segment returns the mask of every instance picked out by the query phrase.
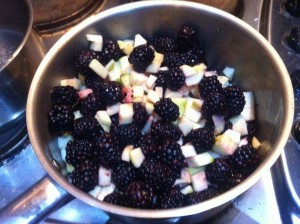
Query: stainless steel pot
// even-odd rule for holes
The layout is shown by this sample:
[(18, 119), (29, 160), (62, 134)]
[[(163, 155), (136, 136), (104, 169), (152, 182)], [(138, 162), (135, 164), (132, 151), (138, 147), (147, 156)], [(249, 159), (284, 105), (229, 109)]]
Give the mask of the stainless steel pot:
[(26, 102), (28, 93), (32, 78), (38, 66), (45, 54), (45, 51), (39, 39), (32, 30), (32, 10), (30, 0), (18, 0), (14, 1), (6, 0), (1, 0), (0, 5), (0, 88), (0, 158), (2, 158), (11, 150), (14, 143), (19, 141), (25, 134), (21, 135), (21, 131), (26, 132), (25, 117)]
[[(237, 18), (222, 11), (200, 4), (182, 1), (144, 1), (121, 6), (103, 12), (86, 20), (74, 28), (62, 37), (48, 53), (39, 67), (32, 82), (27, 103), (27, 122), (30, 139), (37, 156), (51, 178), (70, 194), (79, 199), (89, 204), (105, 211), (111, 216), (124, 222), (139, 223), (169, 223), (173, 222), (188, 223), (198, 223), (214, 215), (228, 205), (231, 201), (244, 192), (257, 182), (274, 163), (282, 151), (290, 133), (293, 119), (294, 101), (292, 88), (288, 73), (282, 61), (276, 52), (264, 38), (252, 28)], [(48, 132), (46, 115), (50, 107), (50, 100), (49, 93), (53, 86), (58, 85), (61, 79), (74, 77), (75, 72), (73, 64), (73, 56), (78, 50), (88, 48), (85, 34), (97, 32), (115, 39), (132, 38), (136, 33), (140, 33), (147, 39), (151, 40), (153, 33), (158, 31), (172, 35), (182, 24), (191, 24), (196, 27), (205, 46), (207, 58), (210, 67), (220, 69), (227, 65), (236, 68), (235, 82), (241, 85), (244, 90), (254, 90), (257, 107), (257, 119), (259, 126), (258, 138), (262, 141), (261, 151), (264, 157), (263, 161), (254, 173), (240, 184), (222, 195), (198, 204), (177, 209), (157, 210), (148, 210), (125, 208), (102, 202), (81, 191), (68, 182), (62, 171), (64, 167), (55, 138)], [(50, 190), (35, 187), (46, 195), (54, 191), (53, 201), (57, 201), (59, 190), (53, 190), (53, 183)], [(20, 204), (16, 204), (10, 208), (18, 208)], [(33, 193), (27, 191), (27, 196)]]

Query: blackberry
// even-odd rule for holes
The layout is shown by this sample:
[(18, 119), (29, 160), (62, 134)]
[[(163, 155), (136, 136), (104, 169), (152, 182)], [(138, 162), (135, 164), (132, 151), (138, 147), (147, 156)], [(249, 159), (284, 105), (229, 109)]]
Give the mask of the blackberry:
[(214, 115), (225, 115), (227, 111), (227, 102), (225, 97), (222, 93), (218, 92), (214, 92), (216, 93), (211, 93), (204, 102), (201, 108), (202, 115), (203, 115), (205, 119), (210, 120), (211, 120), (213, 114)]
[(48, 113), (48, 126), (51, 131), (58, 132), (68, 132), (72, 130), (74, 119), (74, 115), (72, 110), (70, 106), (66, 105), (54, 105)]
[(151, 46), (147, 44), (143, 44), (133, 48), (133, 50), (130, 54), (128, 59), (131, 64), (132, 64), (134, 69), (138, 72), (144, 72), (147, 66), (153, 61), (154, 57), (154, 51)]
[(151, 75), (155, 75), (153, 76), (157, 77), (155, 84), (157, 86), (165, 88), (167, 85), (167, 77), (168, 71), (163, 71), (161, 70), (156, 73)]
[(116, 166), (120, 163), (121, 159), (121, 153), (122, 153), (119, 147), (119, 145), (115, 138), (109, 133), (105, 133), (100, 137), (97, 139), (96, 138), (96, 143), (98, 148), (99, 160), (101, 165), (107, 168), (112, 168)]
[(133, 144), (141, 138), (142, 134), (140, 128), (138, 128), (138, 126), (133, 123), (130, 124), (117, 126), (119, 127), (118, 128), (116, 135), (121, 146), (121, 147), (125, 147), (127, 145)]
[(162, 64), (163, 66), (167, 66), (169, 69), (176, 68), (180, 67), (181, 65), (185, 64), (184, 58), (180, 53), (174, 52), (170, 52), (172, 53), (166, 53), (164, 56), (164, 58)]
[(127, 200), (128, 200), (122, 193), (114, 191), (114, 192), (111, 193), (104, 197), (103, 201), (116, 205), (123, 206), (127, 206)]
[(193, 192), (187, 195), (186, 198), (186, 203), (190, 205), (196, 204), (201, 202), (212, 198), (216, 196), (217, 196), (223, 192), (223, 191), (213, 186), (209, 186), (207, 189), (199, 192)]
[(94, 143), (91, 141), (87, 139), (76, 139), (72, 141), (69, 141), (66, 148), (66, 162), (71, 164), (74, 166), (75, 166), (82, 161), (94, 159), (97, 153), (97, 151)]
[(171, 190), (167, 192), (162, 195), (159, 201), (158, 208), (161, 209), (166, 209), (183, 207), (185, 204), (186, 200), (186, 196), (180, 192), (180, 189), (176, 188), (172, 188)]
[(89, 68), (89, 66), (90, 62), (94, 59), (98, 60), (99, 62), (103, 63), (103, 59), (104, 59), (101, 54), (92, 50), (84, 50), (79, 52), (75, 55), (75, 64), (77, 71), (81, 74), (85, 76), (88, 76), (95, 73)]
[(51, 97), (53, 105), (69, 105), (71, 108), (76, 109), (79, 102), (77, 91), (73, 86), (54, 86), (51, 93)]
[(91, 89), (95, 92), (97, 92), (100, 88), (102, 84), (104, 81), (100, 76), (96, 74), (94, 74), (87, 76), (84, 80), (84, 85), (85, 83), (86, 87)]
[(178, 172), (184, 167), (185, 163), (185, 158), (182, 153), (181, 147), (178, 143), (171, 141), (166, 141), (161, 145), (159, 146), (156, 154), (156, 158), (165, 163), (171, 167), (177, 172), (178, 170)]
[(185, 25), (179, 29), (177, 35), (177, 41), (178, 45), (180, 48), (180, 50), (184, 52), (184, 51), (189, 50), (189, 49), (194, 47), (198, 44), (196, 31), (191, 27), (186, 25)]
[(131, 183), (130, 183), (125, 192), (126, 195), (129, 200), (130, 198), (130, 203), (131, 207), (138, 208), (149, 209), (153, 207), (153, 205), (155, 198), (155, 194), (153, 188), (148, 184), (144, 182), (140, 181), (135, 181)]
[(192, 131), (190, 135), (190, 139), (192, 143), (193, 147), (194, 146), (197, 153), (198, 154), (207, 151), (211, 149), (215, 141), (214, 134), (213, 130), (211, 128), (207, 128), (203, 127), (205, 128), (200, 128), (193, 130)]
[(149, 116), (150, 116), (146, 110), (146, 108), (139, 103), (134, 103), (133, 106), (134, 112), (133, 117), (133, 121), (139, 128), (143, 128), (148, 120)]
[(99, 95), (95, 93), (89, 93), (87, 97), (80, 101), (80, 105), (79, 112), (80, 110), (81, 114), (86, 115), (95, 116), (96, 112), (100, 110), (105, 110), (106, 108), (104, 104), (103, 104)]
[(121, 87), (118, 82), (112, 81), (104, 81), (101, 85), (98, 91), (97, 91), (101, 100), (105, 106), (110, 106), (114, 104), (122, 101), (123, 96), (122, 92)]
[(245, 98), (242, 90), (240, 86), (234, 85), (232, 86), (228, 86), (224, 88), (224, 93), (227, 101), (229, 113), (229, 116), (234, 116), (240, 114), (243, 110), (245, 103)]
[(206, 166), (205, 172), (206, 176), (207, 179), (210, 183), (219, 185), (225, 189), (226, 190), (233, 186), (237, 185), (238, 183), (242, 182), (243, 178), (242, 175), (234, 171), (234, 170), (228, 161), (224, 158), (219, 158), (214, 160), (214, 162)]
[(72, 182), (75, 186), (84, 191), (87, 192), (91, 190), (97, 185), (98, 181), (98, 166), (95, 162), (88, 160), (84, 160), (77, 165), (72, 173)]
[(205, 63), (206, 65), (205, 59), (205, 55), (204, 51), (202, 47), (194, 47), (181, 55), (182, 61), (186, 64), (190, 66), (193, 66), (200, 63)]
[(182, 135), (182, 134), (178, 127), (170, 122), (162, 121), (164, 120), (158, 120), (160, 121), (153, 122), (151, 126), (151, 135), (152, 139), (156, 142), (162, 142), (165, 140), (171, 140), (178, 141)]
[(120, 161), (117, 166), (114, 167), (112, 171), (112, 179), (114, 183), (119, 190), (123, 190), (127, 188), (127, 187), (131, 182), (136, 181), (138, 176), (137, 173), (136, 169), (131, 163), (123, 161)]
[(152, 158), (148, 158), (143, 161), (143, 162), (139, 170), (140, 174), (141, 174), (141, 178), (143, 178), (146, 183), (152, 184), (153, 188), (158, 192), (163, 192), (163, 191), (171, 189), (176, 179), (177, 175), (169, 166), (162, 162), (156, 159)]
[(260, 160), (260, 157), (256, 149), (251, 146), (252, 145), (247, 144), (237, 148), (233, 154), (234, 155), (230, 156), (230, 161), (233, 166), (238, 170), (255, 169)]
[(154, 104), (154, 112), (158, 114), (163, 120), (168, 121), (175, 121), (179, 116), (179, 107), (169, 98), (162, 98)]
[(71, 134), (76, 138), (83, 138), (90, 137), (90, 138), (98, 135), (99, 134), (104, 133), (104, 131), (103, 129), (95, 117), (89, 116), (84, 116), (74, 120), (73, 128)]
[(141, 137), (139, 141), (134, 147), (140, 147), (143, 153), (146, 157), (150, 156), (154, 156), (157, 153), (158, 149), (157, 145), (156, 145), (152, 139), (151, 135), (150, 134), (146, 134)]
[(164, 54), (171, 52), (175, 52), (178, 48), (178, 43), (177, 45), (176, 39), (169, 37), (158, 37), (154, 39), (154, 47), (157, 52)]
[(167, 87), (171, 90), (176, 91), (178, 90), (184, 85), (185, 81), (185, 77), (181, 69), (177, 68), (173, 68), (169, 70), (167, 77)]
[(207, 76), (209, 77), (204, 76), (198, 85), (198, 87), (200, 95), (203, 99), (207, 99), (212, 93), (216, 93), (217, 92), (222, 93), (222, 85), (217, 78), (218, 77), (214, 75), (212, 76)]
[(115, 135), (117, 133), (119, 125), (119, 117), (118, 112), (117, 114), (111, 115), (110, 117), (112, 124), (111, 122), (110, 133), (111, 133)]
[(248, 138), (248, 142), (252, 142), (252, 138), (256, 135), (256, 125), (255, 121), (247, 121), (247, 129), (248, 133), (247, 138)]
[(114, 59), (112, 60), (118, 61), (119, 58), (124, 55), (119, 46), (117, 42), (117, 41), (112, 40), (107, 38), (104, 38), (103, 43), (102, 51), (101, 52), (104, 58), (104, 59), (103, 63), (106, 64), (111, 60)]

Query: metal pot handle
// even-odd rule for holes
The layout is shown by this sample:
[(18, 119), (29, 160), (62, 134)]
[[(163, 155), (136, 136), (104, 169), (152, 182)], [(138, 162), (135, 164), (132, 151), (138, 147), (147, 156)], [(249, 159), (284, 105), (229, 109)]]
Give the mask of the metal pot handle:
[(47, 216), (53, 210), (58, 208), (66, 202), (71, 200), (74, 198), (70, 195), (62, 188), (52, 180), (49, 176), (46, 176), (43, 178), (28, 190), (14, 200), (0, 211), (0, 223), (37, 223)]

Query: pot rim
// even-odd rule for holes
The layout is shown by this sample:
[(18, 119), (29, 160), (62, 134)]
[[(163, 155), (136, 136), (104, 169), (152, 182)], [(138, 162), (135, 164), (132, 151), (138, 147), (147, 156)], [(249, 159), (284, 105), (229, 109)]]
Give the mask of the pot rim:
[[(50, 50), (40, 65), (33, 79), (29, 93), (27, 107), (27, 119), (28, 131), (31, 142), (36, 154), (43, 166), (51, 177), (60, 185), (75, 197), (93, 206), (101, 209), (107, 212), (128, 217), (153, 219), (166, 218), (172, 218), (197, 214), (219, 206), (229, 202), (247, 190), (257, 182), (271, 167), (279, 157), (288, 139), (293, 122), (294, 108), (294, 100), (292, 84), (289, 78), (288, 72), (281, 58), (275, 50), (266, 39), (247, 23), (232, 15), (223, 11), (203, 4), (185, 1), (156, 1), (148, 1), (129, 3), (109, 9), (87, 19), (66, 33)], [(80, 32), (89, 25), (97, 21), (112, 15), (153, 5), (158, 6), (168, 6), (177, 7), (181, 6), (208, 11), (236, 24), (244, 29), (261, 44), (276, 63), (280, 72), (280, 78), (283, 84), (284, 100), (284, 119), (282, 127), (282, 131), (274, 145), (273, 150), (260, 165), (250, 176), (237, 186), (222, 194), (213, 198), (197, 204), (180, 208), (159, 210), (154, 210), (136, 209), (123, 207), (104, 202), (94, 198), (88, 194), (81, 191), (67, 181), (53, 166), (43, 151), (42, 145), (35, 136), (34, 125), (32, 117), (33, 115), (33, 104), (36, 88), (40, 84), (40, 80), (48, 64), (59, 49), (75, 35)]]

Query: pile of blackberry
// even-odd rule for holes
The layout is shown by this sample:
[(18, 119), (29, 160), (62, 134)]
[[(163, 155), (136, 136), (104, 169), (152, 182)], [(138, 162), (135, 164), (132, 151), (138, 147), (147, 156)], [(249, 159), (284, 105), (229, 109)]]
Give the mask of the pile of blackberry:
[[(79, 90), (71, 86), (55, 86), (51, 93), (52, 106), (48, 113), (48, 120), (49, 130), (55, 134), (72, 136), (66, 147), (66, 163), (73, 166), (74, 170), (71, 174), (72, 183), (77, 187), (86, 192), (91, 191), (98, 183), (98, 170), (101, 166), (112, 171), (112, 182), (116, 185), (115, 191), (105, 197), (104, 201), (117, 205), (135, 208), (152, 209), (163, 209), (180, 207), (198, 203), (216, 196), (240, 183), (253, 171), (260, 161), (259, 153), (249, 144), (239, 147), (233, 155), (216, 159), (206, 167), (205, 174), (210, 186), (205, 190), (184, 195), (181, 191), (185, 185), (174, 185), (176, 179), (180, 178), (181, 171), (187, 164), (181, 150), (181, 144), (191, 143), (198, 154), (211, 150), (215, 142), (213, 115), (224, 115), (226, 122), (224, 131), (232, 127), (228, 119), (233, 116), (241, 113), (245, 104), (243, 92), (239, 86), (233, 85), (223, 88), (216, 76), (205, 76), (198, 85), (199, 94), (204, 100), (201, 112), (206, 120), (205, 126), (191, 131), (188, 135), (184, 136), (176, 124), (180, 114), (179, 108), (169, 97), (163, 97), (153, 105), (153, 114), (155, 118), (148, 132), (144, 134), (143, 130), (150, 116), (145, 106), (141, 103), (133, 103), (133, 118), (130, 124), (119, 124), (118, 114), (109, 116), (112, 122), (110, 132), (106, 132), (101, 126), (95, 116), (97, 112), (117, 103), (124, 103), (125, 97), (122, 91), (123, 86), (119, 82), (101, 78), (89, 68), (89, 63), (94, 59), (105, 65), (112, 59), (116, 61), (124, 55), (117, 42), (108, 38), (104, 38), (103, 50), (99, 52), (88, 50), (79, 51), (75, 58), (75, 67), (84, 80), (84, 86), (93, 91), (81, 100), (78, 95)], [(177, 33), (176, 37), (157, 36), (152, 43), (143, 44), (135, 47), (127, 59), (135, 71), (149, 75), (145, 71), (155, 57), (155, 51), (164, 54), (162, 65), (168, 68), (152, 74), (157, 77), (156, 86), (167, 88), (173, 91), (179, 91), (185, 84), (185, 77), (179, 66), (185, 64), (191, 66), (206, 62), (203, 48), (198, 40), (197, 32), (191, 26), (183, 26)], [(129, 162), (123, 161), (121, 157), (123, 149), (129, 145), (141, 149), (145, 157), (140, 167), (136, 168)], [(248, 122), (248, 139), (250, 143), (256, 131), (254, 122)], [(82, 116), (75, 119), (75, 115), (78, 110)]]

